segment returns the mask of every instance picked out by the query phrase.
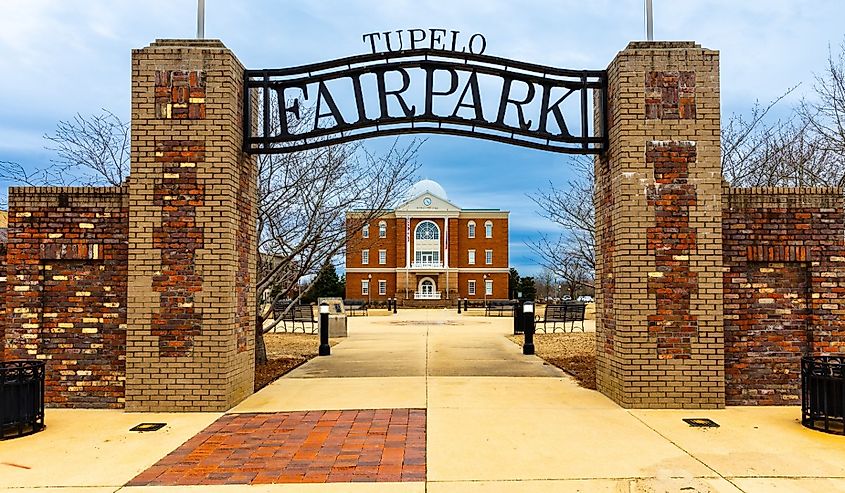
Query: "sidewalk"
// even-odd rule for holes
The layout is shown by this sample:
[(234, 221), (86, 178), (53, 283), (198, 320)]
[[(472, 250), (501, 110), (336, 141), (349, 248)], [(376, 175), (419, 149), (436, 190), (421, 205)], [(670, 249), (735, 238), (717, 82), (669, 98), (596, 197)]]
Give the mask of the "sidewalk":
[[(317, 358), (258, 392), (227, 413), (150, 415), (105, 411), (48, 410), (48, 430), (30, 437), (0, 443), (0, 487), (12, 491), (44, 491), (49, 485), (62, 492), (175, 492), (179, 491), (262, 492), (576, 492), (692, 492), (845, 491), (845, 438), (807, 430), (799, 424), (800, 408), (732, 408), (716, 411), (624, 410), (599, 393), (579, 388), (570, 377), (534, 357), (522, 355), (519, 347), (503, 338), (512, 328), (510, 318), (461, 317), (449, 310), (406, 310), (393, 317), (350, 318), (350, 337), (333, 348), (330, 358)], [(143, 420), (168, 422), (162, 431), (140, 434), (125, 431)], [(690, 428), (681, 418), (708, 417), (719, 423), (720, 428)], [(287, 481), (366, 481), (299, 484), (270, 484), (283, 479)], [(131, 484), (171, 484), (167, 486), (127, 486)], [(240, 481), (266, 484), (221, 484)]]

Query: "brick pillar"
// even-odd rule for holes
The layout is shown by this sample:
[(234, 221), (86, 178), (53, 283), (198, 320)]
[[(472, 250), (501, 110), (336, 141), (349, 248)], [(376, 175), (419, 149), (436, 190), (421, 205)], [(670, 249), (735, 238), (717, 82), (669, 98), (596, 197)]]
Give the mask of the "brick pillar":
[(724, 364), (722, 286), (719, 54), (691, 42), (631, 42), (608, 66), (609, 151), (596, 160), (597, 299), (597, 382), (599, 390), (623, 406), (638, 408), (716, 408), (724, 406)]
[(126, 363), (126, 409), (130, 411), (219, 411), (228, 409), (253, 392), (254, 368), (256, 168), (254, 160), (242, 152), (243, 67), (231, 51), (218, 40), (158, 40), (146, 48), (132, 51), (132, 167), (130, 185), (128, 316)]

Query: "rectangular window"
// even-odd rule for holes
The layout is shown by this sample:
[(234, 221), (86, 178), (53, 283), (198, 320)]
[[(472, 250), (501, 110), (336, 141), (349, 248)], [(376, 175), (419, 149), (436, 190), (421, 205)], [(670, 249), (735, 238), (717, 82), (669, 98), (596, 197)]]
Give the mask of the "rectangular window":
[(493, 294), (493, 281), (491, 280), (486, 280), (485, 283), (485, 295), (488, 296), (492, 296)]
[(365, 295), (369, 295), (369, 280), (362, 280), (361, 283), (361, 294), (367, 296)]
[(378, 283), (378, 294), (381, 296), (385, 296), (387, 293), (387, 281), (385, 280), (379, 280)]
[(472, 249), (468, 251), (468, 264), (470, 265), (474, 265), (476, 261), (476, 253), (474, 249)]
[(386, 264), (386, 260), (387, 252), (386, 250), (379, 250), (379, 256), (378, 263), (382, 265)]
[(486, 250), (485, 253), (485, 261), (487, 265), (491, 265), (493, 262), (493, 251), (491, 250)]
[(363, 238), (368, 238), (369, 236), (369, 225), (364, 225), (362, 229), (362, 234)]
[(364, 249), (361, 253), (361, 263), (365, 265), (369, 264), (369, 253), (368, 249)]
[(468, 283), (468, 294), (472, 296), (476, 295), (476, 281), (474, 280), (469, 280)]

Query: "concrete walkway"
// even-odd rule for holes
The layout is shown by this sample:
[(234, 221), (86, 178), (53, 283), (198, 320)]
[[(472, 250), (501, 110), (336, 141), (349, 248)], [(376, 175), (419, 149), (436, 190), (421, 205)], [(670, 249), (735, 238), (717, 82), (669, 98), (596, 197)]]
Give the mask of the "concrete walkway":
[[(350, 337), (333, 348), (332, 357), (315, 359), (244, 401), (227, 414), (248, 416), (255, 412), (273, 413), (314, 410), (421, 409), (426, 411), (426, 482), (231, 485), (225, 486), (122, 486), (218, 418), (219, 414), (165, 415), (130, 414), (113, 411), (48, 411), (48, 430), (31, 437), (0, 443), (0, 487), (7, 491), (46, 491), (42, 487), (60, 487), (63, 492), (149, 491), (292, 492), (554, 492), (845, 492), (845, 438), (803, 429), (798, 408), (733, 408), (715, 411), (625, 411), (599, 393), (579, 388), (572, 379), (534, 357), (522, 356), (520, 348), (503, 338), (512, 329), (508, 318), (460, 317), (450, 311), (407, 311), (395, 316), (350, 318)], [(127, 433), (128, 426), (144, 421), (166, 421), (169, 426), (158, 432), (143, 434)], [(696, 430), (680, 420), (686, 417), (710, 417), (722, 427)]]

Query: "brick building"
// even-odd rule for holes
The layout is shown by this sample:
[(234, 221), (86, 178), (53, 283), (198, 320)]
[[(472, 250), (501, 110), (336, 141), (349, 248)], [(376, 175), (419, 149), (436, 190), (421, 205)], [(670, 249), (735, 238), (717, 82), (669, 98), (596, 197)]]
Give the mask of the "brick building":
[(347, 214), (346, 299), (362, 299), (374, 302), (396, 297), (404, 305), (443, 306), (459, 297), (478, 300), (508, 298), (508, 212), (495, 209), (463, 209), (450, 202), (443, 187), (431, 180), (421, 180), (409, 189), (402, 204), (371, 221), (364, 221), (373, 214), (366, 211), (352, 211)]

